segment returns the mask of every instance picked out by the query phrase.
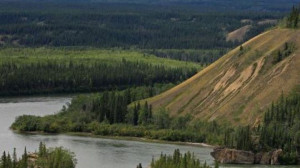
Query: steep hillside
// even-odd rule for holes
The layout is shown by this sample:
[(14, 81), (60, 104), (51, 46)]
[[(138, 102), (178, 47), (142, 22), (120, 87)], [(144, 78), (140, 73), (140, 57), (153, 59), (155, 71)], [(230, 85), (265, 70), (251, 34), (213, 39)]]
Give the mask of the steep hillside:
[(282, 93), (286, 94), (290, 92), (300, 84), (300, 30), (276, 29), (264, 33), (248, 41), (241, 47), (236, 48), (188, 80), (162, 94), (147, 100), (153, 107), (156, 112), (159, 108), (164, 108), (172, 115), (192, 114), (195, 119), (209, 120), (210, 121), (215, 120), (223, 122), (230, 122), (236, 124), (253, 124), (259, 122), (262, 118), (264, 109), (270, 105), (272, 101), (276, 101)]

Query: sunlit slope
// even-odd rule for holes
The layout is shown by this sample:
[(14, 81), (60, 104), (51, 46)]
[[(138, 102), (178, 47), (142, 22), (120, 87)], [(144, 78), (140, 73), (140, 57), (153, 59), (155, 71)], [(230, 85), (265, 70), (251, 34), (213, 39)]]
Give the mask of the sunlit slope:
[[(263, 115), (264, 109), (269, 106), (271, 102), (277, 100), (282, 93), (288, 94), (300, 84), (300, 30), (276, 29), (264, 33), (250, 40), (243, 45), (242, 52), (239, 47), (233, 50), (191, 78), (164, 93), (147, 100), (153, 107), (156, 112), (161, 108), (165, 108), (171, 115), (181, 115), (189, 113), (193, 115), (195, 119), (209, 120), (210, 121), (214, 120), (238, 124), (258, 123)], [(278, 63), (273, 62), (279, 50), (284, 50), (285, 42), (293, 46), (293, 53)]]

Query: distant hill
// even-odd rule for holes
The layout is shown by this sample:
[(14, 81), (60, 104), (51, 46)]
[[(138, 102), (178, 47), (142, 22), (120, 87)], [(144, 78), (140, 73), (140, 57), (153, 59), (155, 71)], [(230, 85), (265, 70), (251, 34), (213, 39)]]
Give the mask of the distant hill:
[(211, 121), (216, 120), (224, 123), (229, 122), (235, 124), (253, 124), (257, 123), (261, 120), (264, 111), (272, 102), (277, 100), (282, 93), (287, 94), (300, 85), (300, 30), (282, 29), (275, 29), (266, 32), (250, 40), (239, 47), (233, 50), (194, 76), (177, 86), (164, 93), (149, 99), (147, 102), (151, 104), (156, 112), (161, 108), (165, 108), (172, 116), (188, 114), (193, 115), (195, 119), (207, 120)]
[(251, 28), (251, 25), (247, 25), (245, 26), (244, 26), (240, 28), (229, 33), (228, 34), (226, 38), (226, 41), (237, 41), (242, 42), (244, 38), (247, 33)]
[[(261, 34), (258, 32), (263, 32), (262, 30), (266, 29), (275, 25), (278, 23), (278, 20), (274, 19), (266, 19), (254, 21), (250, 19), (243, 19), (242, 18), (241, 23), (246, 24), (239, 28), (232, 31), (228, 33), (226, 37), (226, 41), (236, 42), (244, 42), (248, 40), (256, 35)], [(250, 37), (249, 36), (250, 34)]]
[(300, 3), (300, 0), (2, 0), (2, 2), (20, 2), (18, 1), (27, 2), (32, 2), (47, 3), (51, 2), (58, 3), (65, 3), (63, 2), (72, 3), (107, 3), (130, 4), (144, 4), (171, 5), (189, 5), (192, 7), (197, 8), (202, 10), (213, 10), (218, 11), (231, 9), (232, 10), (239, 10), (248, 11), (252, 10), (257, 11), (269, 11), (284, 12), (288, 12), (292, 6)]

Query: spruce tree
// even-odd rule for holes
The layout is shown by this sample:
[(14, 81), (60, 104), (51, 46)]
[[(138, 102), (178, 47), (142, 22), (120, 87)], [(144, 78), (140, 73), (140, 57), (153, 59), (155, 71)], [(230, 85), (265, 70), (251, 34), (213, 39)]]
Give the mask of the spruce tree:
[(7, 157), (7, 168), (12, 168), (12, 164), (13, 166), (12, 161), (10, 154), (8, 152)]
[(139, 113), (138, 115), (138, 109), (136, 104), (134, 105), (133, 114), (133, 125), (136, 125), (134, 126), (138, 125), (138, 117)]
[(7, 159), (5, 151), (4, 151), (2, 156), (1, 159), (1, 164), (2, 168), (6, 168), (7, 166)]
[(12, 157), (13, 161), (12, 167), (14, 168), (17, 168), (17, 161), (18, 163), (17, 158), (16, 149), (15, 147), (13, 153), (13, 159)]
[(28, 168), (28, 159), (27, 150), (25, 146), (23, 157), (22, 155), (22, 161), (21, 168)]

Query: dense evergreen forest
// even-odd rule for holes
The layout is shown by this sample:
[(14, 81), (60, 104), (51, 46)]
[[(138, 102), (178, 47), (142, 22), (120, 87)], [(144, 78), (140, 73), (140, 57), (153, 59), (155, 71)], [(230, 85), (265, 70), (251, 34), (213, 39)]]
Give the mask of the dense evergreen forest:
[(187, 61), (196, 62), (202, 65), (208, 65), (212, 63), (218, 59), (226, 53), (228, 51), (225, 49), (214, 49), (200, 50), (186, 49), (188, 50), (170, 49), (157, 49), (159, 50), (154, 49), (152, 50), (145, 50), (146, 53), (152, 54), (158, 57), (172, 59), (183, 61)]
[[(250, 10), (233, 12), (231, 10), (220, 12), (223, 7), (219, 7), (208, 11), (199, 4), (197, 9), (191, 5), (174, 4), (170, 5), (146, 4), (91, 3), (69, 2), (61, 3), (45, 1), (46, 2), (35, 3), (31, 1), (5, 1), (0, 3), (0, 45), (7, 46), (7, 45), (38, 46), (92, 46), (104, 48), (120, 47), (123, 48), (162, 49), (218, 49), (231, 48), (239, 42), (226, 42), (226, 34), (246, 24), (240, 21), (244, 19), (249, 19), (256, 23), (265, 19), (278, 19), (282, 17), (284, 13), (267, 11), (258, 13)], [(254, 29), (257, 33), (264, 31), (269, 26), (256, 24)], [(247, 36), (246, 40), (256, 34), (249, 32), (251, 36)]]
[(82, 49), (55, 49), (37, 48), (33, 49), (15, 48), (7, 48), (0, 50), (0, 95), (12, 95), (46, 93), (60, 93), (81, 92), (102, 91), (107, 89), (124, 88), (132, 86), (138, 86), (145, 85), (149, 86), (158, 83), (176, 83), (184, 80), (194, 75), (201, 66), (192, 63), (156, 58), (155, 56), (134, 51), (114, 50)]
[[(272, 11), (276, 9), (265, 10), (259, 14), (253, 10), (245, 10), (241, 9), (234, 12), (221, 6), (213, 7), (213, 2), (209, 8), (200, 4), (180, 3), (140, 3), (109, 1), (105, 2), (99, 1), (90, 2), (76, 1), (45, 1), (37, 3), (30, 0), (21, 1), (0, 1), (0, 53), (1, 57), (0, 66), (0, 95), (14, 95), (52, 93), (89, 92), (108, 90), (116, 88), (124, 89), (131, 86), (152, 85), (156, 83), (178, 83), (192, 76), (200, 69), (199, 65), (190, 65), (190, 61), (204, 66), (208, 65), (216, 60), (230, 49), (242, 41), (226, 41), (226, 34), (250, 23), (253, 27), (246, 33), (244, 41), (269, 28), (273, 24), (257, 24), (267, 19), (276, 20), (282, 17), (285, 11), (285, 6), (276, 12)], [(106, 53), (105, 60), (98, 61), (94, 59), (98, 54), (92, 53), (96, 56), (90, 59), (89, 52), (83, 53), (81, 58), (75, 59), (72, 55), (77, 55), (83, 50), (94, 50), (94, 48), (108, 50), (122, 50), (121, 55)], [(60, 54), (60, 58), (47, 49), (42, 52), (36, 53), (31, 51), (40, 50), (41, 47), (51, 47), (55, 50), (63, 48), (73, 48), (76, 52)], [(149, 60), (143, 62), (137, 60), (129, 59), (132, 50), (143, 54), (138, 58), (151, 56)], [(161, 59), (155, 60), (152, 56), (179, 60), (184, 62), (174, 64)], [(122, 61), (114, 62), (114, 57), (123, 57), (125, 50), (129, 51)], [(21, 50), (17, 58), (12, 56), (16, 53), (12, 50)], [(242, 22), (246, 19), (251, 21), (251, 23)], [(41, 61), (41, 57), (48, 58)], [(161, 64), (152, 63), (162, 61)]]
[(38, 152), (34, 153), (28, 153), (26, 149), (26, 147), (23, 154), (21, 158), (20, 159), (18, 158), (16, 153), (16, 149), (15, 148), (11, 156), (9, 152), (7, 153), (4, 151), (1, 157), (0, 162), (0, 168), (25, 168), (32, 167), (53, 168), (75, 168), (76, 162), (76, 160), (73, 153), (61, 147), (53, 148), (47, 148), (45, 144), (41, 143), (40, 143), (39, 147)]
[(156, 83), (169, 83), (181, 81), (191, 76), (197, 72), (196, 69), (186, 69), (188, 70), (177, 68), (171, 69), (167, 69), (163, 66), (155, 66), (138, 62), (134, 63), (125, 60), (119, 64), (109, 65), (101, 63), (94, 63), (93, 65), (85, 66), (85, 64), (73, 64), (72, 61), (60, 65), (58, 62), (49, 62), (45, 64), (39, 62), (34, 64), (19, 66), (13, 63), (2, 64), (0, 68), (0, 72), (6, 72), (1, 74), (1, 84), (0, 91), (2, 95), (32, 94), (37, 93), (49, 93), (78, 92), (97, 91), (107, 89), (112, 89), (118, 87), (149, 85)]

